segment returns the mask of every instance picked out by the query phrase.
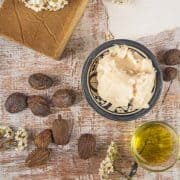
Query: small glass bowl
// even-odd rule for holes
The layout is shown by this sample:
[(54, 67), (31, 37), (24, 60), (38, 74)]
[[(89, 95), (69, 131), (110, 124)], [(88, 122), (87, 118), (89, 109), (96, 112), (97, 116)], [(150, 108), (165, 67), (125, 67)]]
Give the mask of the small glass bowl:
[[(177, 162), (178, 158), (178, 154), (180, 149), (179, 142), (178, 134), (176, 132), (173, 127), (172, 127), (166, 123), (158, 121), (153, 121), (151, 122), (145, 123), (136, 129), (136, 130), (132, 138), (131, 143), (131, 151), (135, 160), (138, 164), (140, 166), (143, 168), (153, 172), (161, 172), (166, 170), (172, 167)], [(168, 160), (160, 164), (156, 165), (149, 165), (147, 162), (146, 164), (144, 160), (141, 156), (137, 151), (135, 148), (135, 140), (137, 137), (139, 133), (143, 131), (143, 129), (148, 128), (149, 125), (157, 125), (155, 124), (161, 125), (161, 126), (166, 128), (171, 135), (171, 136), (173, 140), (173, 146), (172, 153), (168, 159)]]

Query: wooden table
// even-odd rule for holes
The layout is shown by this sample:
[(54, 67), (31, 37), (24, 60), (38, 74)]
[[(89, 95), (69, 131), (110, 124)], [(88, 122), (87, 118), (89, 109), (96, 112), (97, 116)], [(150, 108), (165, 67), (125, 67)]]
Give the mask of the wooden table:
[[(162, 106), (162, 98), (170, 83), (164, 83), (164, 89), (161, 97), (154, 109), (144, 117), (135, 121), (129, 122), (113, 122), (102, 117), (93, 111), (89, 106), (82, 95), (80, 82), (81, 70), (87, 56), (96, 46), (105, 41), (104, 37), (104, 33), (108, 32), (108, 18), (103, 5), (100, 0), (90, 0), (84, 15), (77, 27), (65, 51), (61, 61), (55, 61), (38, 53), (2, 38), (0, 38), (0, 123), (4, 125), (8, 125), (17, 128), (21, 126), (25, 127), (32, 137), (45, 128), (50, 128), (53, 120), (56, 118), (58, 113), (64, 118), (74, 123), (71, 140), (69, 144), (65, 147), (53, 145), (51, 147), (53, 152), (51, 159), (48, 164), (40, 168), (31, 169), (24, 166), (24, 161), (27, 155), (34, 147), (33, 143), (31, 142), (28, 150), (23, 152), (7, 151), (0, 154), (0, 180), (9, 179), (33, 179), (37, 180), (46, 179), (57, 179), (68, 180), (72, 179), (79, 180), (94, 180), (99, 179), (98, 174), (99, 165), (101, 161), (105, 156), (108, 145), (112, 140), (118, 143), (120, 149), (121, 159), (120, 167), (125, 171), (129, 172), (130, 167), (133, 160), (130, 154), (130, 140), (135, 128), (145, 122), (156, 120), (165, 121), (175, 127), (177, 131), (180, 131), (180, 82), (179, 84), (180, 76), (173, 83), (164, 104)], [(78, 101), (73, 107), (66, 109), (62, 109), (46, 118), (42, 118), (36, 117), (28, 110), (13, 115), (6, 112), (4, 107), (4, 103), (9, 94), (17, 91), (26, 93), (28, 95), (38, 94), (50, 97), (57, 89), (66, 87), (76, 89), (78, 95)], [(139, 39), (140, 42), (144, 44), (154, 52), (159, 58), (165, 50), (180, 46), (180, 28), (170, 31), (163, 32), (155, 36)], [(95, 156), (88, 160), (80, 160), (77, 151), (77, 140), (82, 133), (92, 133), (96, 136), (97, 142), (97, 150)], [(53, 77), (57, 80), (57, 85), (49, 90), (41, 91), (32, 90), (27, 82), (28, 76), (36, 72), (40, 72), (45, 73)], [(178, 162), (173, 168), (163, 173), (151, 173), (139, 167), (138, 172), (134, 179), (145, 180), (178, 180), (180, 177), (180, 163)], [(160, 108), (160, 112), (157, 119), (155, 116)], [(116, 175), (113, 180), (120, 179)]]

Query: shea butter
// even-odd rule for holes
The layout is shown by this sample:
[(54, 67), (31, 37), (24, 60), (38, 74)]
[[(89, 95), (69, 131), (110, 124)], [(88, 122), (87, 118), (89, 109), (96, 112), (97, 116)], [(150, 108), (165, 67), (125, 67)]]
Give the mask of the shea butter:
[(104, 100), (112, 104), (113, 109), (120, 107), (128, 108), (130, 105), (133, 110), (147, 108), (149, 107), (149, 102), (152, 97), (154, 84), (155, 82), (156, 72), (154, 68), (150, 59), (144, 57), (137, 51), (132, 49), (125, 45), (120, 46), (116, 45), (108, 49), (108, 50), (99, 61), (97, 69), (97, 76), (98, 86), (97, 88), (99, 96)]

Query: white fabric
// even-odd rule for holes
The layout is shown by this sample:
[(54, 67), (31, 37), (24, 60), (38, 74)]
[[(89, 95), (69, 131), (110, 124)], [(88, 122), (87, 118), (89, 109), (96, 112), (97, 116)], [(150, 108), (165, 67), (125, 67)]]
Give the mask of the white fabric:
[(119, 4), (112, 3), (111, 0), (103, 0), (103, 2), (106, 6), (109, 18), (109, 26), (110, 30), (115, 37), (116, 38), (123, 38), (136, 39), (140, 37), (157, 34), (158, 33), (165, 30), (170, 30), (177, 27), (180, 27), (180, 0), (129, 0), (129, 2), (121, 5)]

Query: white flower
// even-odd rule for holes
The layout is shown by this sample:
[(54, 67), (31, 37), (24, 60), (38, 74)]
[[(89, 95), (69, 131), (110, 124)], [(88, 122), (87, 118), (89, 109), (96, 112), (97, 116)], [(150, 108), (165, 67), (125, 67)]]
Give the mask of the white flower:
[(19, 128), (19, 129), (15, 134), (15, 140), (17, 141), (21, 141), (23, 139), (27, 139), (28, 135), (26, 130), (23, 128)]
[(22, 141), (18, 141), (17, 146), (15, 149), (17, 150), (15, 151), (23, 151), (28, 145), (28, 144), (27, 140), (20, 140)]
[(10, 127), (6, 126), (0, 126), (0, 128), (2, 136), (8, 139), (13, 139), (14, 137), (14, 132)]
[(13, 140), (14, 144), (15, 145), (12, 145), (17, 147), (15, 148), (17, 151), (21, 151), (25, 149), (27, 147), (28, 143), (28, 135), (27, 131), (23, 128), (19, 128), (18, 131), (14, 132), (10, 127), (6, 126), (0, 126), (0, 134), (1, 136), (10, 140)]
[(108, 175), (109, 174), (114, 172), (114, 170), (112, 162), (107, 163), (105, 165), (105, 169)]
[(64, 8), (64, 6), (68, 4), (68, 0), (19, 0), (21, 1), (26, 4), (25, 5), (25, 6), (35, 11), (36, 12), (42, 11), (43, 10), (56, 11), (60, 9)]
[(128, 0), (113, 0), (111, 1), (117, 4), (123, 4), (128, 2)]
[(105, 34), (105, 40), (108, 41), (114, 39), (114, 35), (113, 37), (112, 33), (108, 32), (106, 33)]
[(23, 150), (27, 147), (28, 143), (28, 135), (27, 131), (23, 128), (19, 128), (17, 132), (15, 134), (15, 139), (17, 142), (17, 146), (16, 150), (18, 151), (22, 151)]
[(0, 138), (4, 137), (5, 133), (5, 126), (0, 126)]
[(99, 175), (101, 180), (108, 180), (108, 175), (114, 172), (114, 168), (113, 165), (115, 160), (117, 159), (118, 155), (118, 150), (117, 145), (113, 142), (112, 141), (107, 151), (107, 154), (105, 159), (101, 162), (99, 170)]
[(68, 1), (66, 0), (48, 0), (48, 4), (46, 8), (46, 10), (52, 11), (56, 11), (60, 9), (64, 8), (64, 6), (68, 4)]
[(118, 157), (118, 149), (117, 145), (113, 142), (111, 142), (111, 144), (108, 149), (107, 152), (109, 158), (113, 161), (117, 159)]

